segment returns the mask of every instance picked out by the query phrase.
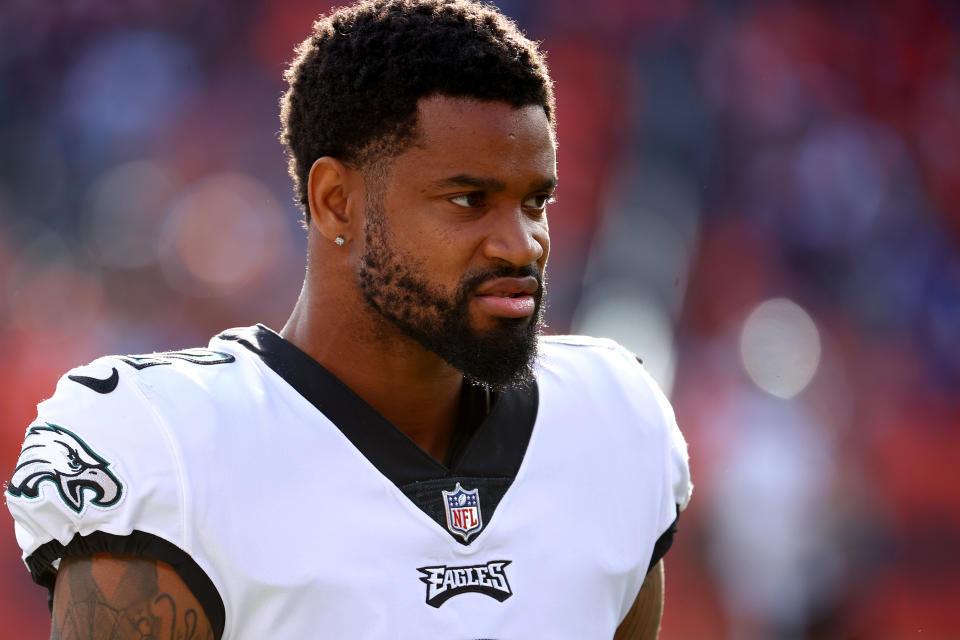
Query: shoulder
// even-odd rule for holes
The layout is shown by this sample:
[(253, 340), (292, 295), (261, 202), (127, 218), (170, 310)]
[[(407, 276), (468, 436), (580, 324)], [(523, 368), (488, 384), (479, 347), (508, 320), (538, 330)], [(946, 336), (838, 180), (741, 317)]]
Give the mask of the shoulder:
[(613, 340), (586, 336), (564, 336), (548, 336), (541, 340), (538, 363), (538, 383), (543, 388), (555, 390), (553, 395), (571, 402), (587, 402), (596, 407), (602, 407), (606, 413), (621, 415), (635, 424), (653, 431), (665, 433), (666, 427), (672, 419), (672, 411), (666, 397), (634, 353)]
[(624, 347), (612, 339), (580, 335), (552, 335), (540, 337), (540, 345), (546, 348), (557, 348), (562, 349), (566, 347), (579, 347), (602, 351), (627, 351)]
[(37, 405), (37, 417), (26, 427), (22, 448), (6, 490), (7, 505), (18, 524), (18, 539), (27, 553), (53, 538), (65, 544), (76, 533), (83, 535), (98, 530), (127, 535), (145, 503), (159, 519), (172, 515), (175, 523), (185, 500), (177, 438), (170, 425), (188, 433), (183, 423), (169, 418), (176, 406), (203, 405), (220, 370), (237, 362), (237, 355), (222, 348), (195, 348), (170, 352), (102, 357), (69, 371), (61, 377), (52, 396)]
[[(229, 387), (230, 368), (241, 371), (239, 351), (212, 342), (210, 347), (146, 354), (105, 356), (67, 372), (60, 379), (52, 396), (38, 405), (36, 418), (27, 426), (20, 454), (6, 487), (5, 499), (14, 521), (16, 538), (34, 581), (52, 589), (60, 559), (100, 553), (135, 553), (185, 568), (196, 593), (212, 594), (208, 601), (219, 601), (206, 570), (202, 554), (195, 561), (191, 530), (192, 499), (189, 489), (189, 472), (182, 455), (184, 441), (204, 436), (193, 423), (182, 419), (184, 412), (209, 405), (213, 389)], [(216, 618), (223, 605), (207, 611), (212, 620)]]
[(165, 421), (165, 416), (178, 407), (204, 404), (218, 386), (228, 386), (221, 378), (232, 373), (237, 360), (236, 354), (223, 350), (203, 348), (190, 348), (175, 351), (140, 354), (103, 356), (87, 364), (71, 369), (59, 379), (53, 394), (37, 405), (37, 421), (27, 429), (27, 438), (44, 432), (48, 423), (53, 423), (80, 436), (105, 437), (120, 441), (130, 440), (131, 450), (142, 449), (138, 444)]
[(59, 379), (54, 394), (38, 405), (38, 414), (90, 418), (107, 423), (114, 422), (134, 412), (141, 421), (162, 414), (165, 406), (179, 406), (203, 401), (204, 397), (216, 395), (218, 387), (229, 387), (231, 378), (243, 375), (243, 369), (250, 364), (245, 350), (236, 342), (225, 340), (219, 336), (211, 340), (208, 347), (194, 347), (162, 352), (103, 356), (88, 364), (71, 369)]
[(105, 356), (66, 372), (59, 380), (52, 396), (38, 404), (37, 419), (27, 430), (27, 439), (50, 433), (52, 423), (63, 433), (74, 432), (79, 439), (85, 436), (104, 440), (124, 449), (126, 456), (137, 456), (152, 438), (169, 439), (168, 428), (179, 428), (185, 410), (201, 411), (209, 405), (216, 403), (221, 389), (230, 388), (237, 377), (242, 377), (245, 363), (249, 368), (249, 362), (236, 343), (214, 338), (208, 347), (195, 347), (163, 352)]
[(640, 358), (612, 339), (580, 335), (554, 335), (550, 336), (542, 336), (539, 341), (541, 354), (550, 357), (582, 357), (600, 359), (620, 358), (625, 357), (638, 363), (642, 362)]
[(688, 503), (692, 492), (687, 444), (678, 426), (673, 408), (666, 395), (635, 354), (613, 340), (579, 335), (541, 337), (538, 365), (538, 384), (559, 402), (591, 402), (608, 414), (617, 416), (617, 420), (643, 430), (654, 438), (663, 452), (673, 502), (681, 509)]
[(66, 400), (72, 404), (86, 405), (96, 401), (124, 399), (142, 394), (146, 388), (164, 384), (179, 388), (200, 384), (206, 378), (210, 378), (232, 370), (216, 366), (234, 364), (238, 361), (235, 343), (220, 340), (219, 336), (211, 341), (210, 347), (194, 347), (169, 351), (134, 354), (103, 356), (87, 364), (73, 368), (60, 378), (53, 396), (45, 402)]
[(617, 386), (626, 385), (635, 389), (660, 390), (645, 369), (639, 357), (615, 341), (610, 339), (578, 335), (542, 336), (539, 345), (539, 365), (542, 372), (579, 380), (585, 382), (602, 380), (608, 389), (613, 382)]

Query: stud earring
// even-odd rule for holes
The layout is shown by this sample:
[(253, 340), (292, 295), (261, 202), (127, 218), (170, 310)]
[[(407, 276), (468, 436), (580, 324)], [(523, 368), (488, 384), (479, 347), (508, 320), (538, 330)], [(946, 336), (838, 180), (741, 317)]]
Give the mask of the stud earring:
[(345, 237), (344, 239), (343, 235), (339, 235), (334, 239), (335, 244), (339, 246), (343, 246), (345, 242)]

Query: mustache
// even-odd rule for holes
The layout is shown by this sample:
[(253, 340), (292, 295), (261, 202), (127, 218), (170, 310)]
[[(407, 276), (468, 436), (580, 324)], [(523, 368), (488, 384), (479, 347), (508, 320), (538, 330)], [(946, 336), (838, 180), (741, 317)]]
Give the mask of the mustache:
[(514, 278), (533, 277), (537, 280), (538, 286), (537, 296), (542, 295), (544, 288), (544, 279), (542, 271), (534, 264), (523, 267), (512, 267), (505, 265), (468, 274), (460, 283), (459, 290), (461, 294), (465, 295), (473, 291), (488, 281), (501, 278)]

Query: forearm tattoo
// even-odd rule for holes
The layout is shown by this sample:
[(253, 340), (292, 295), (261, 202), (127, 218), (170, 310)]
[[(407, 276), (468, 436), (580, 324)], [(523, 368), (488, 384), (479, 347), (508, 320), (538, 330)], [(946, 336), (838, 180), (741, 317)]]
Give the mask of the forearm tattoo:
[(57, 582), (54, 601), (51, 640), (214, 640), (214, 634), (195, 598), (168, 566), (159, 568), (156, 561), (141, 557), (93, 556), (64, 562)]

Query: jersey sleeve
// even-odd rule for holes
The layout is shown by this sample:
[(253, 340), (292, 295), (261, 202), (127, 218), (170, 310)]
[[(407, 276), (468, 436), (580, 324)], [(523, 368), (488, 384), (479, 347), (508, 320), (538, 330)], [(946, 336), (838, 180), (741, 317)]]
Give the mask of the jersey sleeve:
[(192, 560), (186, 529), (184, 483), (175, 443), (138, 385), (136, 370), (117, 358), (107, 357), (74, 370), (59, 380), (54, 396), (38, 405), (38, 417), (28, 426), (19, 458), (6, 489), (6, 501), (15, 522), (16, 537), (33, 580), (52, 592), (61, 558), (102, 552), (133, 553), (169, 563), (198, 597), (214, 626), (223, 620), (223, 604), (207, 574)]
[(666, 455), (667, 459), (669, 493), (679, 512), (687, 507), (692, 496), (693, 488), (690, 471), (688, 450), (686, 441), (677, 423), (673, 408), (661, 391), (658, 394), (663, 412), (668, 438)]
[(655, 544), (649, 567), (652, 568), (668, 551), (678, 530), (679, 513), (687, 507), (692, 496), (693, 486), (690, 470), (687, 444), (678, 424), (671, 404), (658, 385), (638, 360), (642, 374), (653, 395), (656, 402), (664, 431), (663, 446), (664, 473), (658, 529), (659, 536)]

